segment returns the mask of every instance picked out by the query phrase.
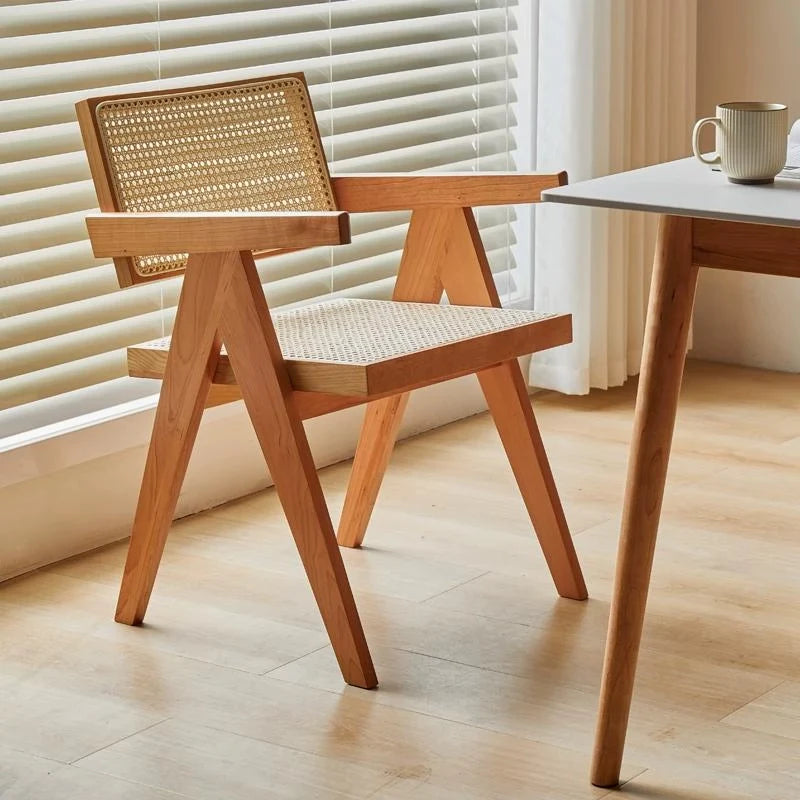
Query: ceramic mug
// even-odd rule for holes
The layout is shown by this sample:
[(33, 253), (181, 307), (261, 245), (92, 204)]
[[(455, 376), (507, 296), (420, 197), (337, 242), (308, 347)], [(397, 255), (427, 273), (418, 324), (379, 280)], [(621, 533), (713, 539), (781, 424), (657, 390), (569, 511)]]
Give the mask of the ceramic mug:
[[(732, 102), (718, 105), (716, 111), (717, 116), (701, 119), (695, 124), (692, 140), (694, 154), (704, 164), (720, 166), (730, 182), (745, 184), (763, 184), (772, 183), (775, 176), (785, 167), (787, 150), (788, 111), (786, 105), (761, 102)], [(707, 124), (714, 124), (716, 128), (716, 156), (708, 158), (701, 153), (699, 147), (700, 130)]]

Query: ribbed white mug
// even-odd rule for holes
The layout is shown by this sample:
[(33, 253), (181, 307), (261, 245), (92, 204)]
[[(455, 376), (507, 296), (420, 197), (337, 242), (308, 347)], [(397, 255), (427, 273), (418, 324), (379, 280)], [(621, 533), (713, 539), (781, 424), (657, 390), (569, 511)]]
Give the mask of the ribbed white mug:
[[(788, 112), (786, 105), (761, 102), (732, 102), (718, 105), (716, 109), (717, 116), (701, 119), (695, 125), (692, 139), (694, 155), (702, 162), (711, 165), (719, 165), (732, 183), (761, 184), (772, 183), (775, 176), (785, 167), (787, 150)], [(714, 124), (716, 128), (716, 157), (707, 158), (701, 153), (699, 147), (700, 130), (707, 124)]]

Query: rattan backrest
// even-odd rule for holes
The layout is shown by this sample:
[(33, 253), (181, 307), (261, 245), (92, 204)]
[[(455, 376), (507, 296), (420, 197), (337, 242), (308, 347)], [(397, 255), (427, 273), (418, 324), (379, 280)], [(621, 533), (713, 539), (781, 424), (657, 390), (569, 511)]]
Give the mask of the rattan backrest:
[[(101, 210), (141, 212), (202, 211), (272, 211), (335, 210), (335, 199), (305, 80), (300, 73), (223, 84), (94, 98), (80, 102), (76, 107)], [(187, 256), (154, 254), (150, 256), (114, 259), (119, 279), (124, 286), (174, 275), (184, 270)]]

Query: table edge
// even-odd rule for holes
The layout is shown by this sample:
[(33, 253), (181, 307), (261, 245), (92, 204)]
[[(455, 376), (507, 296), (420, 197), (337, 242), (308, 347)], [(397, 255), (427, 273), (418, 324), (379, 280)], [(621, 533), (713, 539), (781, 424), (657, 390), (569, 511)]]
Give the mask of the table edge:
[(800, 216), (796, 219), (777, 217), (754, 217), (750, 215), (733, 213), (721, 214), (716, 214), (712, 212), (680, 210), (667, 206), (655, 205), (646, 205), (594, 198), (580, 198), (563, 194), (563, 190), (568, 187), (560, 187), (556, 189), (549, 189), (542, 192), (541, 197), (543, 202), (555, 203), (569, 205), (617, 210), (638, 211), (648, 213), (655, 213), (668, 216), (673, 216), (736, 222), (748, 224), (759, 224), (780, 227), (800, 227)]

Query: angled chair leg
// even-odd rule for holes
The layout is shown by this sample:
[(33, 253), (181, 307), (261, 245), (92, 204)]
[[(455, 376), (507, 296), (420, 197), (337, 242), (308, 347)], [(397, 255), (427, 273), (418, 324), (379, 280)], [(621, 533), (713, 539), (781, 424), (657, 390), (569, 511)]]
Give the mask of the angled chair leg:
[(580, 566), (531, 405), (525, 382), (516, 359), (478, 373), (480, 383), (527, 509), (557, 590), (560, 596), (583, 601), (588, 595)]
[(357, 446), (350, 479), (340, 520), (337, 537), (339, 545), (353, 548), (361, 546), (397, 436), (409, 396), (408, 392), (368, 403)]
[[(559, 595), (576, 600), (586, 599), (587, 591), (549, 464), (536, 423), (526, 385), (516, 359), (478, 373), (478, 378), (505, 449)], [(447, 261), (441, 277), (451, 303), (500, 307), (500, 302), (473, 212), (470, 208), (462, 208), (452, 228)]]
[[(338, 542), (341, 546), (358, 547), (362, 544), (408, 401), (409, 393), (401, 394), (372, 402), (367, 405), (338, 529)], [(413, 211), (393, 294), (393, 300), (438, 303), (442, 294), (442, 285), (439, 276), (439, 268), (447, 238), (457, 212), (451, 209), (436, 209)]]
[(220, 325), (221, 334), (248, 410), (344, 678), (347, 683), (364, 688), (375, 688), (377, 679), (306, 437), (251, 253), (242, 252), (239, 267), (234, 271), (227, 301)]
[(191, 257), (188, 263), (154, 424), (115, 616), (119, 623), (138, 625), (144, 618), (171, 522), (219, 355), (220, 345), (217, 328), (232, 269), (238, 260), (238, 254), (211, 254)]

